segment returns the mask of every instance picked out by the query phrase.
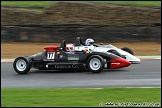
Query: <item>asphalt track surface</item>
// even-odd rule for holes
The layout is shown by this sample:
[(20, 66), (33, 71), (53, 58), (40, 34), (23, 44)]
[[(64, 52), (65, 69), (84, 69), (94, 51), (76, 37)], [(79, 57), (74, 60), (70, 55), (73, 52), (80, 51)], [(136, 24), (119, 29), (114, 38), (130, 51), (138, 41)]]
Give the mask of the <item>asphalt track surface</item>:
[(13, 68), (13, 63), (11, 63), (1, 62), (1, 87), (4, 88), (93, 88), (114, 87), (161, 87), (161, 60), (156, 59), (154, 60), (142, 60), (142, 64), (132, 64), (131, 66), (124, 68), (112, 70), (104, 70), (100, 73), (92, 73), (88, 71), (78, 71), (80, 72), (74, 71), (40, 71), (35, 69), (31, 69), (29, 73), (22, 75), (16, 73)]

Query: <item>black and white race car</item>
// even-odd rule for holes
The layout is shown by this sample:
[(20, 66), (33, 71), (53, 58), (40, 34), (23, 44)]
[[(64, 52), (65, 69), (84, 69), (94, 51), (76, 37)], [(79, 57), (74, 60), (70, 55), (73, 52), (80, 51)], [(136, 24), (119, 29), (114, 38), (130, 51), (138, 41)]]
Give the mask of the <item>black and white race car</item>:
[(133, 64), (141, 63), (141, 61), (138, 57), (134, 56), (134, 53), (132, 49), (128, 47), (125, 47), (121, 48), (121, 49), (114, 46), (110, 44), (108, 45), (103, 45), (103, 43), (102, 43), (99, 45), (94, 44), (94, 45), (89, 46), (85, 46), (85, 44), (82, 40), (81, 37), (77, 37), (77, 38), (74, 44), (75, 48), (75, 50), (82, 50), (86, 48), (86, 49), (95, 51), (100, 52), (107, 52), (112, 53), (116, 55), (124, 58)]
[(90, 50), (89, 51), (85, 50), (76, 50), (72, 52), (70, 51), (66, 51), (66, 43), (64, 39), (59, 47), (57, 46), (48, 46), (44, 47), (45, 50), (37, 54), (36, 54), (29, 56), (24, 56), (18, 57), (14, 60), (13, 65), (14, 70), (18, 73), (21, 74), (25, 74), (29, 72), (32, 67), (41, 70), (76, 70), (76, 71), (81, 69), (82, 70), (89, 70), (94, 73), (98, 73), (102, 71), (104, 69), (113, 69), (126, 67), (132, 64), (130, 62), (123, 58), (112, 53), (108, 52), (101, 52)]

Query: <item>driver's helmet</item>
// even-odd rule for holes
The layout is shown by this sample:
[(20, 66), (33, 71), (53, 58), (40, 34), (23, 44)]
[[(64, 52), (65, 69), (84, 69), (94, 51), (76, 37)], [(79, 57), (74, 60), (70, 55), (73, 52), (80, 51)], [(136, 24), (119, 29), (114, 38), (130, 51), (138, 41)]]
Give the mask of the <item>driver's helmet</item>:
[(86, 38), (85, 45), (88, 46), (93, 45), (94, 44), (94, 40), (90, 38), (88, 38), (87, 40)]
[(66, 51), (74, 51), (74, 44), (70, 44), (72, 43), (66, 45)]

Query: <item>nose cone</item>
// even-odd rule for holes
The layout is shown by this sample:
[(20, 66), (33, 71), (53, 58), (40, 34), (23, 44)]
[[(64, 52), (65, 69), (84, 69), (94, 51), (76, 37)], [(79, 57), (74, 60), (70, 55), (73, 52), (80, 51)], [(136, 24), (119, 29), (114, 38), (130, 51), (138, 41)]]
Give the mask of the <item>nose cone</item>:
[(112, 62), (110, 64), (110, 68), (113, 69), (119, 68), (126, 67), (132, 64), (130, 63), (132, 62), (130, 62), (123, 58), (113, 58), (109, 61)]
[(141, 60), (138, 58), (132, 55), (127, 55), (126, 58), (130, 63), (131, 61), (131, 64), (137, 64), (141, 63)]

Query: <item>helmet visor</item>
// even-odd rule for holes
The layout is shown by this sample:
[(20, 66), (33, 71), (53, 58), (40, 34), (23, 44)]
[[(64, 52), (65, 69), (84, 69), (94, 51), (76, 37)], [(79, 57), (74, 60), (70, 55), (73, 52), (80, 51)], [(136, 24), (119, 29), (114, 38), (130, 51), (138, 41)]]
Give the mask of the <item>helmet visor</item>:
[(93, 45), (95, 43), (93, 42), (89, 42), (89, 44)]

